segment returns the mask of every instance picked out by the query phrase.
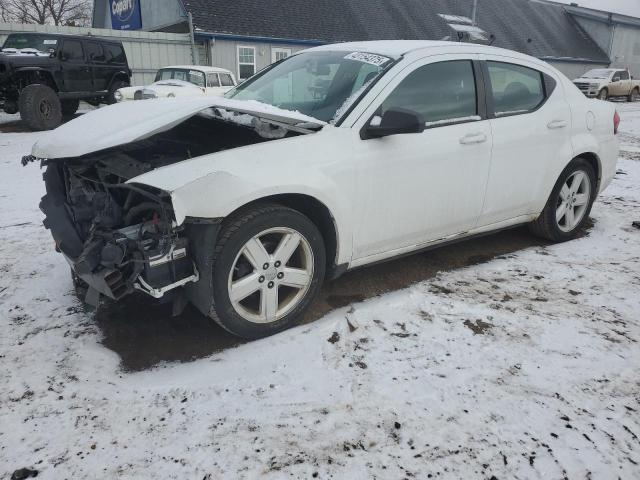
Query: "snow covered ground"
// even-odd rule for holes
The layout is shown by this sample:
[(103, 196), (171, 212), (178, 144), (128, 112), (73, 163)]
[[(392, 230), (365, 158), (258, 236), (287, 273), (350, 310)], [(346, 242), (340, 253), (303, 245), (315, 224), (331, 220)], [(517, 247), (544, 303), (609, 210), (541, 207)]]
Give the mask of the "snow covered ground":
[(41, 133), (0, 133), (0, 478), (8, 478), (14, 470), (28, 466), (41, 472), (37, 478), (190, 478), (326, 478), (349, 479), (389, 478), (516, 479), (640, 479), (640, 231), (630, 224), (640, 220), (640, 105), (621, 104), (623, 149), (618, 176), (593, 208), (594, 225), (586, 237), (565, 244), (530, 248), (467, 268), (442, 273), (434, 280), (334, 311), (318, 321), (268, 339), (244, 345), (193, 362), (166, 364), (134, 374), (121, 368), (119, 357), (101, 343), (101, 332), (92, 314), (85, 313), (72, 291), (68, 269), (42, 225), (37, 203), (44, 190), (37, 167), (21, 168), (19, 159)]

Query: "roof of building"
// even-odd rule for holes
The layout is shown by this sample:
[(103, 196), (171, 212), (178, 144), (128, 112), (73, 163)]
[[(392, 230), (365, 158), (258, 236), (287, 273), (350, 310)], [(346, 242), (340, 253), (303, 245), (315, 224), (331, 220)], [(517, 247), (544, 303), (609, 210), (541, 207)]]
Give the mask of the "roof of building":
[[(454, 23), (448, 16), (470, 17), (473, 1), (469, 0), (338, 0), (289, 0), (285, 2), (278, 0), (183, 0), (186, 9), (192, 13), (196, 30), (213, 34), (313, 41), (330, 43), (335, 42), (387, 39), (418, 39), (441, 40), (456, 34), (448, 23)], [(610, 60), (607, 55), (562, 6), (527, 0), (478, 0), (477, 25), (495, 39), (492, 44), (545, 59), (583, 60), (608, 64)]]

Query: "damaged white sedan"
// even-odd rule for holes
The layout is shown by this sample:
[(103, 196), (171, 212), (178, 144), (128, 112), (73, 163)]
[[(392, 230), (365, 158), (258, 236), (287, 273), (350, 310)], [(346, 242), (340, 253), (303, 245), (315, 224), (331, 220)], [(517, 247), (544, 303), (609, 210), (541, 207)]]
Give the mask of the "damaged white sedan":
[(610, 104), (586, 99), (566, 77), (542, 61), (509, 51), (485, 46), (443, 42), (382, 41), (323, 46), (307, 50), (271, 66), (227, 94), (225, 98), (165, 99), (125, 103), (101, 109), (69, 122), (38, 142), (23, 163), (38, 160), (44, 167), (47, 192), (40, 205), (57, 246), (71, 265), (76, 278), (88, 286), (87, 301), (96, 304), (101, 295), (117, 300), (136, 291), (174, 302), (176, 312), (188, 301), (232, 333), (248, 338), (259, 338), (296, 325), (326, 278), (334, 278), (347, 270), (438, 245), (526, 223), (534, 232), (556, 242), (574, 238), (583, 228), (596, 195), (609, 184), (616, 171), (618, 115)]

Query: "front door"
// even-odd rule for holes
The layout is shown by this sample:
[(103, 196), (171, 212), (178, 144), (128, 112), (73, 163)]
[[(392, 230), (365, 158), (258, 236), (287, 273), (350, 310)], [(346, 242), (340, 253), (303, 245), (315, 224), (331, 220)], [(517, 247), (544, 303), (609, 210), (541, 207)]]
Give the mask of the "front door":
[(566, 163), (573, 155), (570, 135), (571, 123), (571, 112), (563, 94), (559, 79), (555, 80), (553, 71), (536, 70), (519, 64), (517, 60), (496, 56), (482, 56), (486, 61), (487, 87), (490, 110), (493, 147), (491, 168), (484, 209), (478, 225), (485, 226), (541, 212), (549, 192), (549, 183), (554, 184), (557, 178), (549, 178), (549, 172)]
[(489, 122), (484, 117), (482, 92), (476, 85), (478, 64), (470, 56), (444, 55), (421, 60), (408, 67), (393, 80), (363, 115), (366, 125), (389, 109), (405, 109), (417, 113), (425, 123), (425, 130), (421, 133), (396, 135), (382, 138), (362, 140), (357, 130), (354, 150), (357, 173), (356, 177), (357, 201), (355, 207), (354, 256), (355, 264), (381, 259), (406, 250), (417, 249), (430, 242), (473, 229), (481, 212), (490, 164), (492, 139)]
[(60, 53), (60, 57), (62, 69), (62, 75), (65, 92), (89, 92), (93, 90), (92, 85), (92, 75), (91, 70), (85, 59), (83, 46), (81, 40), (69, 39), (64, 39)]
[(631, 83), (630, 76), (628, 71), (619, 71), (614, 74), (614, 79), (618, 79), (618, 81), (613, 83), (615, 87), (615, 93), (612, 95), (623, 96), (627, 96), (630, 92)]

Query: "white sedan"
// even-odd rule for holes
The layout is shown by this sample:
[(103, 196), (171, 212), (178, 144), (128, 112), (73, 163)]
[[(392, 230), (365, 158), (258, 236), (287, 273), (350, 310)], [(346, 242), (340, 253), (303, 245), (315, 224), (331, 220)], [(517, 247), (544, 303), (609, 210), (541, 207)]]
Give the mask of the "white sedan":
[(575, 238), (584, 227), (596, 196), (610, 183), (616, 171), (618, 114), (610, 103), (587, 99), (566, 77), (545, 62), (515, 52), (481, 45), (420, 41), (381, 41), (320, 46), (297, 54), (266, 69), (221, 98), (154, 101), (138, 109), (131, 102), (101, 109), (69, 122), (38, 142), (25, 162), (39, 158), (46, 166), (47, 193), (40, 204), (57, 246), (72, 265), (77, 282), (88, 289), (87, 301), (95, 304), (102, 295), (118, 300), (135, 291), (173, 300), (177, 312), (188, 301), (232, 333), (248, 338), (260, 338), (296, 325), (324, 282), (352, 269), (413, 252), (515, 226), (527, 224), (533, 233), (557, 243)]
[(229, 71), (221, 68), (202, 66), (171, 66), (158, 70), (154, 83), (144, 87), (127, 87), (117, 90), (114, 96), (117, 102), (158, 98), (211, 96), (221, 96), (237, 85), (234, 75)]

